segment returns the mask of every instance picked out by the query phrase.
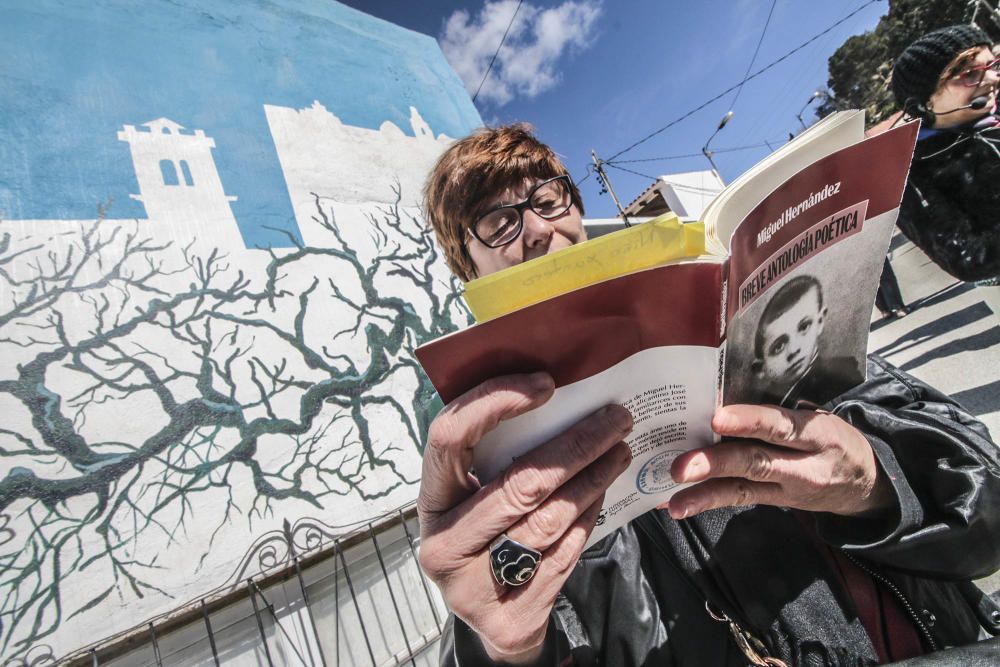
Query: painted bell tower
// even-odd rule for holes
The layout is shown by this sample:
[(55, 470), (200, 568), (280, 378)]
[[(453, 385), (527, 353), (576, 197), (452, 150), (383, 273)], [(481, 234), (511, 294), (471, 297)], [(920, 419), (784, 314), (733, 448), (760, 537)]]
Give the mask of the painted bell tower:
[(140, 193), (129, 195), (133, 199), (142, 202), (150, 222), (177, 228), (178, 238), (208, 239), (229, 244), (243, 243), (230, 204), (238, 198), (225, 194), (213, 157), (214, 140), (201, 130), (187, 131), (179, 124), (166, 118), (160, 118), (137, 127), (127, 124), (116, 136), (129, 144)]

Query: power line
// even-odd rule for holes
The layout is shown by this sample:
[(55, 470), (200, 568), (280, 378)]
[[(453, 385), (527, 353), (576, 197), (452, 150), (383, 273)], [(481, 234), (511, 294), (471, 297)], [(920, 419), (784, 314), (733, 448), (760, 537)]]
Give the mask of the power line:
[(586, 174), (585, 172), (584, 176), (577, 180), (575, 180), (575, 183), (578, 187), (588, 180), (593, 174), (593, 165), (588, 163)]
[(622, 167), (615, 164), (605, 162), (604, 164), (609, 167), (633, 174), (644, 178), (656, 181), (659, 177), (652, 176), (635, 171), (628, 168)]
[(491, 70), (502, 47), (512, 26), (523, 0), (519, 0), (518, 4), (504, 33), (495, 53), (494, 54), (491, 60), (480, 84), (472, 99), (474, 104)]
[(747, 80), (747, 77), (750, 73), (755, 62), (774, 11), (776, 0), (773, 0), (765, 23), (757, 44), (752, 58), (744, 75), (744, 79), (740, 84), (733, 101), (730, 105), (730, 109), (734, 109), (741, 93), (744, 85)]
[[(697, 157), (703, 157), (703, 153), (691, 153), (649, 158), (611, 161), (604, 161), (609, 165), (615, 165), (635, 163), (672, 160)], [(765, 147), (770, 148), (772, 144), (785, 142), (785, 139), (778, 139), (770, 142), (766, 141), (754, 144), (720, 149), (714, 149), (712, 153), (722, 153), (735, 152)]]
[(757, 77), (777, 65), (845, 22), (869, 6), (882, 0), (867, 0), (869, 1), (830, 26), (761, 69), (746, 77), (741, 82), (737, 83), (660, 128), (651, 133), (610, 157), (604, 162), (609, 162), (640, 145), (698, 112), (723, 97), (748, 81)]

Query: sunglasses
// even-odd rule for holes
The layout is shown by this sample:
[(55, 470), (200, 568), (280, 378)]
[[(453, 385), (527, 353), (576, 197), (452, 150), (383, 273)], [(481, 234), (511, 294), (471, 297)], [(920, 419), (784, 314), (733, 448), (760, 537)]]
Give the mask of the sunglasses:
[(1000, 57), (987, 64), (969, 68), (951, 77), (956, 80), (962, 85), (968, 87), (977, 87), (981, 85), (988, 71), (991, 71), (996, 74), (1000, 74)]

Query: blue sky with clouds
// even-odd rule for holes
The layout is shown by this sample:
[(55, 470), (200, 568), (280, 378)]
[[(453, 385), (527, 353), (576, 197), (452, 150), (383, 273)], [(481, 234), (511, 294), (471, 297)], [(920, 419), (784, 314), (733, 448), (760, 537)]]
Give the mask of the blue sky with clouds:
[[(488, 124), (526, 120), (561, 154), (576, 179), (586, 174), (592, 148), (606, 159), (740, 81), (746, 72), (772, 6), (771, 0), (525, 0), (476, 106)], [(865, 0), (777, 0), (753, 70), (769, 64), (863, 6), (860, 12), (773, 68), (746, 84), (735, 102), (733, 119), (711, 142), (721, 174), (729, 182), (768, 153), (766, 146), (727, 153), (724, 149), (787, 140), (788, 134), (801, 129), (796, 115), (815, 90), (827, 82), (827, 58), (850, 36), (872, 29), (889, 5)], [(512, 0), (451, 2), (443, 0), (350, 0), (346, 3), (374, 15), (437, 38), (469, 89), (474, 92), (518, 1)], [(629, 202), (651, 182), (646, 176), (707, 168), (701, 148), (735, 99), (735, 91), (619, 158), (626, 161), (697, 153), (697, 157), (620, 164), (645, 176), (609, 169), (619, 198)], [(608, 195), (600, 196), (594, 178), (588, 178), (582, 188), (589, 217), (613, 216), (614, 206)], [(807, 123), (816, 119), (808, 109), (803, 115)]]

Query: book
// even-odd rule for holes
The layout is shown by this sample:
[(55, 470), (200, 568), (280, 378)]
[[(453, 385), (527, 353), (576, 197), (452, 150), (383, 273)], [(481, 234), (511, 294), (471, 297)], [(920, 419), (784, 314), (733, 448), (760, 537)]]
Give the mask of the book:
[(478, 323), (418, 347), (415, 355), (446, 404), (491, 377), (545, 370), (555, 379), (555, 394), (544, 406), (500, 424), (480, 441), (474, 451), (475, 474), (486, 484), (517, 458), (608, 403), (620, 403), (631, 411), (635, 428), (626, 440), (634, 458), (629, 468), (610, 486), (588, 546), (631, 519), (668, 500), (680, 487), (670, 477), (670, 463), (682, 452), (716, 442), (709, 422), (718, 405), (740, 403), (816, 407), (864, 380), (867, 339), (874, 298), (904, 188), (919, 125), (913, 122), (865, 140), (863, 112), (839, 112), (824, 119), (733, 181), (706, 209), (692, 239), (678, 231), (679, 220), (658, 220), (672, 242), (651, 253), (622, 253), (621, 248), (646, 247), (638, 243), (655, 235), (642, 224), (498, 272), (471, 291)]
[(702, 222), (685, 224), (672, 211), (640, 225), (615, 232), (465, 283), (464, 299), (477, 322), (484, 322), (559, 294), (628, 273), (676, 260), (697, 257), (705, 252), (705, 228)]

